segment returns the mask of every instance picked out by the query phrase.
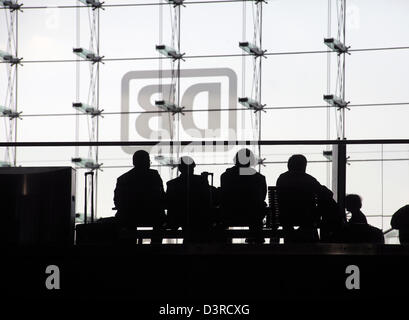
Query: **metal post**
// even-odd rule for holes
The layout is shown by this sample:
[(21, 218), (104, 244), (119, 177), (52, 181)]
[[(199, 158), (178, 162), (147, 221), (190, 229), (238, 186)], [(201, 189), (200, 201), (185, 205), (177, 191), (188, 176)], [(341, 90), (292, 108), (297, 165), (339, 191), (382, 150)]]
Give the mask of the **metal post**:
[(332, 177), (333, 175), (332, 183), (333, 181), (332, 189), (334, 194), (334, 198), (337, 202), (339, 206), (340, 213), (345, 214), (345, 206), (346, 184), (346, 164), (347, 160), (346, 153), (346, 144), (339, 144), (337, 145), (333, 145), (333, 151), (332, 155), (333, 163), (332, 161), (333, 168), (333, 172)]
[(87, 173), (91, 175), (91, 223), (94, 223), (94, 173), (92, 170), (91, 172)]
[[(16, 10), (15, 13), (15, 43), (15, 56), (17, 59), (18, 55), (18, 43), (19, 39), (18, 34), (18, 11), (20, 10)], [(18, 112), (18, 64), (16, 64), (15, 67), (15, 97), (15, 112)], [(15, 142), (17, 142), (18, 136), (17, 132), (18, 126), (18, 117), (14, 119), (14, 133), (15, 137), (14, 138)], [(14, 150), (14, 155), (13, 164), (16, 168), (17, 164), (17, 147), (15, 147)]]
[(87, 173), (85, 173), (85, 186), (84, 190), (85, 188), (84, 201), (84, 224), (87, 224)]
[(87, 223), (87, 212), (88, 192), (88, 186), (87, 188), (88, 180), (88, 176), (91, 176), (91, 219), (90, 219), (92, 224), (94, 221), (94, 173), (93, 171), (89, 171), (84, 174), (85, 178), (85, 189), (84, 208), (84, 223)]

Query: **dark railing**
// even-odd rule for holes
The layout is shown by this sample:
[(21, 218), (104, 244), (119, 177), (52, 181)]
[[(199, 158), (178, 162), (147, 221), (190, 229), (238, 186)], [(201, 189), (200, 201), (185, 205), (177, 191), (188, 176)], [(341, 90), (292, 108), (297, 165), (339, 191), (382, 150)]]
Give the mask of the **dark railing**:
[(80, 146), (142, 146), (168, 145), (171, 146), (188, 146), (186, 145), (202, 146), (221, 145), (219, 146), (246, 145), (275, 146), (276, 145), (349, 145), (400, 144), (409, 144), (409, 139), (372, 139), (350, 140), (343, 140), (218, 140), (176, 141), (155, 140), (143, 141), (100, 141), (96, 142), (84, 141), (62, 141), (57, 142), (47, 141), (41, 142), (37, 141), (17, 142), (0, 142), (0, 147), (57, 147)]

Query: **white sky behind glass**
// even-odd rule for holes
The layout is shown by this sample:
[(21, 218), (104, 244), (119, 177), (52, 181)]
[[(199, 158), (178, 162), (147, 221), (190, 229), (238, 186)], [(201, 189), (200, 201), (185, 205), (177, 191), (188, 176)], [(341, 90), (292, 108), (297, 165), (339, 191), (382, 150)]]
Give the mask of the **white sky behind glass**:
[[(327, 54), (268, 56), (263, 62), (262, 102), (270, 106), (285, 107), (323, 105), (322, 96), (327, 90)], [(346, 98), (353, 104), (408, 102), (409, 49), (389, 51), (355, 52), (346, 59)], [(263, 8), (263, 47), (271, 52), (326, 50), (322, 39), (327, 36), (327, 0), (273, 0)], [(182, 51), (188, 55), (239, 54), (238, 42), (243, 40), (242, 3), (222, 3), (218, 4), (191, 4), (182, 9), (181, 40)], [(409, 41), (409, 25), (407, 21), (409, 2), (404, 0), (347, 0), (347, 43), (352, 49), (407, 46)], [(101, 54), (108, 58), (139, 57), (156, 57), (155, 45), (159, 42), (159, 6), (144, 6), (124, 8), (108, 8), (101, 12)], [(72, 48), (76, 46), (76, 9), (28, 9), (19, 15), (19, 54), (27, 61), (73, 59)], [(72, 104), (75, 99), (75, 63), (26, 63), (19, 71), (18, 96), (20, 109), (27, 115), (49, 113), (73, 113)], [(364, 214), (390, 214), (409, 201), (409, 161), (372, 162), (352, 162), (348, 169), (348, 192), (360, 193), (364, 199)], [(355, 108), (347, 112), (347, 139), (408, 138), (409, 106), (376, 106)], [(327, 111), (323, 109), (300, 109), (286, 110), (276, 109), (262, 115), (262, 139), (327, 139)], [(159, 65), (157, 60), (109, 62), (101, 66), (101, 108), (111, 112), (119, 112), (121, 107), (121, 79), (128, 71), (157, 70)], [(18, 137), (19, 141), (75, 141), (75, 116), (59, 117), (26, 117), (19, 122)], [(246, 58), (245, 93), (242, 89), (242, 57), (228, 58), (188, 59), (181, 68), (231, 68), (237, 75), (238, 96), (248, 95), (251, 88), (251, 58)], [(18, 151), (18, 160), (20, 165), (69, 165), (75, 148), (25, 148)], [(98, 215), (111, 216), (112, 199), (116, 177), (129, 168), (108, 168), (99, 173), (98, 198)], [(350, 160), (391, 158), (409, 158), (409, 146), (398, 146), (385, 146), (382, 153), (381, 146), (355, 146), (349, 148)], [(304, 152), (311, 161), (325, 160), (320, 153), (326, 147), (281, 147), (263, 147), (263, 156), (269, 161), (285, 162), (292, 153)], [(219, 184), (219, 176), (229, 165), (236, 149), (226, 153), (192, 153), (198, 163), (218, 162), (218, 166), (198, 166), (197, 171), (210, 171), (215, 173), (215, 185)], [(119, 141), (121, 115), (108, 115), (100, 121), (100, 140)], [(130, 164), (130, 155), (123, 152), (121, 148), (100, 148), (100, 161), (109, 166), (125, 166)], [(252, 138), (250, 112), (237, 112), (239, 138)], [(266, 175), (269, 185), (274, 185), (279, 174), (287, 169), (285, 164), (269, 164), (261, 170)], [(89, 34), (87, 9), (80, 9), (81, 35), (80, 46), (88, 48)], [(25, 0), (24, 6), (74, 5), (79, 2), (72, 0)], [(88, 65), (81, 62), (80, 100), (85, 100), (88, 90)], [(323, 183), (327, 183), (327, 165), (323, 163), (314, 164), (307, 169)], [(163, 42), (170, 43), (169, 6), (163, 6)], [(6, 29), (4, 13), (0, 10), (0, 48), (6, 45)], [(204, 129), (209, 114), (197, 111), (194, 115), (195, 124)], [(142, 110), (136, 101), (138, 83), (132, 82), (131, 111)], [(6, 80), (4, 64), (0, 64), (0, 100), (4, 97)], [(207, 96), (201, 93), (190, 108), (204, 108), (208, 106)], [(82, 210), (83, 175), (81, 170), (78, 179), (78, 211)], [(80, 140), (88, 140), (86, 117), (80, 116)], [(252, 40), (252, 13), (248, 3), (246, 38)], [(108, 0), (106, 4), (137, 3), (157, 3), (151, 0), (132, 1)], [(335, 86), (336, 56), (332, 54), (331, 87)], [(228, 87), (222, 79), (222, 108), (226, 106)], [(335, 116), (331, 110), (330, 119), (331, 139), (336, 137), (334, 122)], [(333, 1), (332, 36), (336, 36), (335, 13), (335, 1)], [(171, 177), (170, 170), (163, 167), (161, 173), (165, 182)], [(192, 79), (181, 80), (182, 91), (192, 84)], [(379, 218), (370, 221), (377, 226), (383, 226)], [(136, 116), (130, 116), (130, 125), (133, 129)], [(163, 68), (168, 69), (171, 63), (163, 61)], [(81, 148), (80, 155), (86, 155), (86, 148)], [(4, 141), (3, 122), (0, 133)], [(385, 219), (384, 226), (388, 227), (389, 219)], [(222, 128), (227, 126), (223, 118)], [(151, 121), (153, 129), (157, 121)], [(156, 80), (146, 84), (157, 84)], [(130, 135), (136, 140), (135, 132)], [(181, 137), (189, 138), (182, 132)]]

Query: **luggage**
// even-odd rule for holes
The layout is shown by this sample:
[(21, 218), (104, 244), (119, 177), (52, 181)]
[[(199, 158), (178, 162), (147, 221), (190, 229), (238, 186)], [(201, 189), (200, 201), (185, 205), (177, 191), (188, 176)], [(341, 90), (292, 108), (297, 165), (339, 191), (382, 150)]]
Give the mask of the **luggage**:
[(111, 218), (107, 218), (99, 219), (96, 223), (81, 224), (76, 225), (76, 245), (111, 245), (117, 242), (117, 225), (114, 217)]

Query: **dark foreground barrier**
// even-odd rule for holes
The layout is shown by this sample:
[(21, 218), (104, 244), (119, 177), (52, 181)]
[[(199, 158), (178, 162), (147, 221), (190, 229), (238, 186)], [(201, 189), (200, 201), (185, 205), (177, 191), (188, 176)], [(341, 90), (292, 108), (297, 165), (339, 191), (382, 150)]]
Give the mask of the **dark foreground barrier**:
[(227, 301), (246, 302), (275, 302), (281, 300), (337, 300), (372, 299), (379, 300), (404, 299), (409, 285), (409, 247), (389, 245), (344, 245), (318, 244), (313, 245), (147, 245), (126, 247), (86, 246), (64, 248), (14, 247), (2, 248), (2, 262), (0, 272), (2, 279), (2, 289), (10, 299), (17, 301), (23, 299), (58, 300), (107, 299), (129, 299), (139, 302), (161, 303), (170, 304), (177, 301), (194, 302), (223, 302)]

